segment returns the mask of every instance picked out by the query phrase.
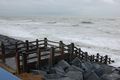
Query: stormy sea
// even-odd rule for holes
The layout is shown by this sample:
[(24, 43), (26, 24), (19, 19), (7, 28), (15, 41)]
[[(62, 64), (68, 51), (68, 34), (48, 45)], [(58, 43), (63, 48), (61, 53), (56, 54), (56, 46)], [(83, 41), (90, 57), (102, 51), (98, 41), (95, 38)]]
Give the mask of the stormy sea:
[(0, 34), (2, 35), (9, 36), (9, 37), (21, 40), (30, 40), (32, 41), (36, 39), (42, 39), (46, 37), (51, 40), (58, 41), (62, 40), (63, 41), (66, 43), (74, 42), (76, 46), (80, 47), (83, 51), (86, 51), (90, 53), (88, 54), (94, 54), (99, 53), (102, 55), (107, 55), (113, 59), (114, 61), (115, 59), (115, 63), (109, 65), (111, 65), (116, 67), (120, 66), (120, 19), (119, 17), (103, 18), (93, 17), (95, 18), (85, 17), (66, 17), (60, 16), (62, 17), (42, 16), (37, 17), (35, 16), (33, 17), (0, 17)]

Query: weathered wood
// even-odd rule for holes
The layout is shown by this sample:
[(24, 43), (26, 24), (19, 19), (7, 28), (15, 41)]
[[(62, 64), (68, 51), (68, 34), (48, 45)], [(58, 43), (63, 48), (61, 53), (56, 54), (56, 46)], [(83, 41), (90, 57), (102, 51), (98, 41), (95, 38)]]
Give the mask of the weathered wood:
[(36, 47), (38, 50), (39, 46), (39, 41), (40, 40), (36, 39)]
[[(18, 73), (23, 72), (29, 72), (29, 67), (32, 68), (31, 65), (35, 67), (37, 63), (37, 68), (40, 69), (40, 67), (44, 64), (49, 64), (50, 67), (54, 65), (54, 63), (58, 62), (59, 60), (64, 59), (68, 61), (68, 60), (71, 61), (76, 57), (78, 57), (82, 60), (84, 60), (94, 62), (98, 62), (106, 64), (110, 63), (109, 64), (113, 61), (107, 56), (103, 57), (102, 56), (101, 58), (99, 54), (95, 55), (97, 56), (93, 55), (89, 56), (87, 52), (83, 52), (80, 48), (75, 47), (74, 43), (72, 43), (69, 45), (64, 44), (61, 40), (59, 43), (52, 41), (48, 41), (47, 38), (43, 38), (45, 39), (41, 41), (45, 41), (42, 43), (40, 43), (45, 45), (42, 47), (38, 44), (40, 44), (38, 39), (36, 39), (36, 41), (29, 42), (28, 40), (21, 45), (25, 45), (26, 46), (22, 46), (18, 48), (18, 44), (17, 43), (15, 44), (16, 61), (17, 71)], [(4, 52), (5, 56), (4, 54), (2, 57), (0, 55), (0, 59), (1, 57), (3, 61), (6, 60), (4, 59), (10, 56), (15, 56), (15, 55), (7, 54), (5, 54), (5, 47), (3, 43), (3, 45), (4, 47), (2, 47), (3, 51), (2, 50), (2, 55)], [(34, 62), (30, 62), (32, 58), (36, 60)], [(30, 55), (34, 55), (35, 53), (35, 56), (28, 56)], [(54, 45), (56, 44), (59, 44), (59, 46)], [(23, 70), (20, 70), (22, 65), (22, 67)], [(22, 60), (21, 59), (20, 61), (20, 57), (22, 57)], [(33, 45), (29, 45), (33, 43), (34, 43)], [(35, 47), (34, 49), (30, 47)], [(42, 54), (45, 52), (47, 54)], [(23, 62), (22, 63), (20, 66), (21, 61)], [(59, 53), (59, 55), (55, 55), (57, 54)], [(35, 63), (34, 65), (31, 63)], [(48, 47), (49, 42), (50, 44)], [(50, 49), (48, 48), (51, 47)], [(44, 57), (46, 58), (43, 58)]]
[(92, 60), (94, 63), (95, 59), (95, 55), (92, 55)]
[(80, 47), (78, 51), (79, 57), (81, 60), (81, 49)]
[(49, 63), (49, 67), (52, 67), (54, 64), (54, 53), (55, 55), (54, 51), (55, 53), (54, 49), (55, 51), (54, 47), (51, 47), (50, 52)]
[(24, 53), (22, 53), (22, 62), (23, 68), (23, 72), (28, 72), (27, 59), (27, 55)]
[(69, 47), (68, 51), (69, 49), (68, 53), (70, 54), (69, 59), (71, 62), (73, 59), (74, 47), (74, 43), (71, 43), (69, 46)]
[(59, 44), (59, 42), (51, 41), (52, 40), (47, 40), (48, 42), (53, 43)]
[(64, 45), (62, 41), (60, 41), (59, 44), (60, 49), (61, 59), (64, 59)]
[(44, 38), (44, 48), (47, 49), (47, 43), (48, 45), (47, 39), (48, 38)]
[(37, 57), (38, 57), (37, 61), (38, 69), (40, 69), (41, 65), (41, 52), (39, 48), (38, 47), (37, 53)]
[(74, 43), (71, 43), (71, 55), (75, 54), (74, 53)]
[[(5, 60), (7, 58), (11, 58), (15, 57), (15, 53), (11, 53), (9, 54), (5, 54)], [(0, 56), (1, 61), (3, 57), (2, 58), (2, 53)], [(2, 62), (3, 62), (3, 61), (2, 60)]]
[(29, 47), (29, 42), (30, 41), (26, 40), (26, 52), (28, 55)]
[(87, 52), (83, 53), (85, 54), (85, 61), (89, 60), (88, 59), (88, 53)]
[(2, 52), (2, 62), (5, 63), (6, 62), (5, 57), (5, 46), (3, 42), (1, 42), (1, 46)]
[(16, 41), (15, 48), (16, 54), (15, 52), (16, 56), (15, 55), (16, 62), (16, 66), (17, 70), (16, 68), (17, 74), (20, 74), (20, 56), (18, 52), (18, 45)]
[(28, 62), (27, 58), (29, 54), (29, 42), (30, 41), (26, 40), (26, 52), (24, 53), (22, 53), (23, 65), (23, 71), (25, 72), (29, 72), (29, 69), (27, 65), (28, 64), (27, 60)]
[(96, 62), (99, 62), (99, 56), (100, 56), (98, 52), (96, 55)]
[(81, 60), (85, 59), (84, 58), (84, 52), (82, 52), (81, 55)]
[(92, 61), (92, 55), (88, 56), (91, 57), (89, 59), (92, 63), (93, 59)]
[(101, 56), (100, 61), (100, 63), (103, 63), (103, 56)]
[[(41, 66), (43, 66), (47, 65), (47, 67), (49, 63), (47, 62), (51, 59), (47, 58), (42, 59), (44, 58), (41, 59), (41, 64), (40, 62)], [(54, 57), (54, 62), (56, 63), (61, 60), (61, 55), (58, 55)], [(36, 61), (35, 61), (28, 64), (32, 65), (30, 66), (37, 68), (35, 67), (37, 63)], [(69, 54), (64, 54), (65, 58), (66, 61), (69, 57), (68, 56), (68, 55)], [(22, 64), (21, 67), (23, 68)]]
[(111, 64), (111, 58), (108, 58), (108, 63)]
[(108, 62), (108, 55), (105, 55), (104, 64), (107, 64)]

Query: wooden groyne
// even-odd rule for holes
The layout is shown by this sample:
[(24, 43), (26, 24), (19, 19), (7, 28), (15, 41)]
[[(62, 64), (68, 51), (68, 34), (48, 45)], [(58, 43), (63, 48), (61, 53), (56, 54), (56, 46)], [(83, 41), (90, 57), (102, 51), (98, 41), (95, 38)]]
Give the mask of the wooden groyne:
[[(89, 55), (88, 52), (85, 52), (81, 50), (82, 49), (77, 47), (73, 44), (75, 43), (66, 44), (62, 42), (64, 41), (61, 41), (57, 42), (49, 40), (46, 38), (43, 39), (45, 40), (40, 40), (36, 39), (35, 41), (30, 41), (26, 40), (25, 42), (16, 42), (15, 44), (9, 45), (5, 45), (3, 44), (5, 43), (1, 42), (0, 50), (1, 54), (0, 52), (0, 58), (4, 64), (6, 62), (6, 58), (15, 57), (16, 61), (16, 69), (17, 67), (16, 72), (19, 73), (28, 72), (32, 69), (41, 69), (39, 68), (45, 65), (48, 65), (49, 63), (49, 67), (54, 66), (54, 64), (63, 59), (69, 62), (73, 60), (74, 58), (78, 57), (79, 59), (87, 61), (100, 63), (105, 64), (109, 64), (113, 62), (115, 62), (108, 57), (108, 55), (102, 56), (98, 53), (95, 55)], [(12, 49), (8, 50), (5, 48), (9, 46)]]

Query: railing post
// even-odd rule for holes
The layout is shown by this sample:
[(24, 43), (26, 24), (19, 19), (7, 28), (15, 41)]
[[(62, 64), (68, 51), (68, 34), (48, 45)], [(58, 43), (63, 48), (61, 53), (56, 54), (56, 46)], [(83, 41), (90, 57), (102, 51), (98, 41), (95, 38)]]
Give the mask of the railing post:
[(37, 53), (38, 61), (37, 59), (38, 69), (40, 69), (41, 65), (41, 53), (40, 48), (37, 49)]
[(101, 56), (100, 61), (100, 63), (103, 63), (103, 56)]
[(110, 57), (108, 63), (111, 64), (111, 59)]
[(108, 60), (108, 55), (105, 55), (104, 63), (107, 64)]
[(38, 39), (36, 39), (36, 43), (37, 55), (37, 66), (39, 70), (41, 66), (41, 64), (40, 66), (41, 62), (41, 52), (39, 47), (39, 43)]
[(20, 56), (18, 52), (18, 45), (16, 41), (15, 45), (16, 57), (15, 56), (16, 62), (17, 74), (20, 74)]
[(47, 49), (47, 46), (48, 42), (47, 38), (44, 38), (44, 48)]
[(62, 41), (60, 41), (59, 44), (61, 56), (61, 59), (64, 59), (64, 46)]
[(80, 47), (78, 51), (79, 55), (80, 60), (81, 58), (81, 51)]
[(5, 46), (3, 42), (1, 42), (1, 46), (2, 52), (2, 62), (5, 63), (6, 62), (5, 57)]
[(28, 55), (29, 47), (29, 42), (30, 41), (26, 40), (26, 52)]
[(28, 70), (27, 58), (28, 54), (29, 55), (28, 51), (29, 53), (29, 42), (30, 41), (26, 40), (26, 52), (24, 53), (22, 53), (22, 60), (23, 70), (24, 72), (28, 72), (29, 68)]
[(84, 58), (84, 52), (82, 52), (81, 55), (81, 60), (85, 59)]
[(96, 58), (96, 62), (99, 62), (99, 55), (100, 57), (99, 53), (97, 53)]
[(51, 47), (50, 52), (49, 65), (49, 67), (52, 67), (54, 64), (54, 60), (55, 62), (54, 58), (54, 54), (55, 50), (54, 47)]
[(93, 57), (92, 61), (94, 62), (95, 61), (95, 57), (96, 56), (92, 55), (92, 59)]
[(36, 39), (36, 49), (40, 48), (39, 47), (38, 43), (39, 45), (38, 40), (38, 39)]
[(27, 61), (27, 55), (24, 53), (22, 53), (22, 62), (23, 68), (23, 72), (28, 72)]
[(69, 52), (70, 56), (69, 57), (70, 59), (68, 60), (72, 61), (73, 59), (74, 54), (73, 56), (74, 50), (74, 43), (71, 43), (69, 47)]
[(83, 53), (85, 54), (85, 61), (89, 60), (88, 59), (88, 53), (87, 52)]
[(92, 55), (88, 56), (90, 57), (90, 61), (92, 62)]

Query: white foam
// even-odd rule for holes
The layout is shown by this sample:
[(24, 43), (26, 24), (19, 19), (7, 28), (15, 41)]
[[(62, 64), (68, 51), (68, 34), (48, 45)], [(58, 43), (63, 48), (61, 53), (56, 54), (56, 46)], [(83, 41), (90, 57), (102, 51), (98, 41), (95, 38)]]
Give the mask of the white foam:
[[(73, 42), (80, 47), (85, 50), (91, 53), (92, 54), (94, 54), (98, 52), (103, 55), (108, 55), (114, 59), (116, 63), (112, 64), (114, 66), (120, 66), (120, 53), (120, 18), (111, 18), (113, 19), (105, 18), (86, 18), (68, 17), (42, 17), (36, 18), (33, 17), (29, 18), (26, 17), (22, 18), (0, 18), (0, 34), (3, 34), (15, 38), (23, 40), (29, 39), (30, 40), (34, 40), (37, 38), (42, 39), (45, 37), (49, 38), (47, 39), (58, 40), (62, 40), (66, 42), (66, 43), (71, 42)], [(93, 23), (91, 24), (80, 23), (83, 21), (89, 21)]]

